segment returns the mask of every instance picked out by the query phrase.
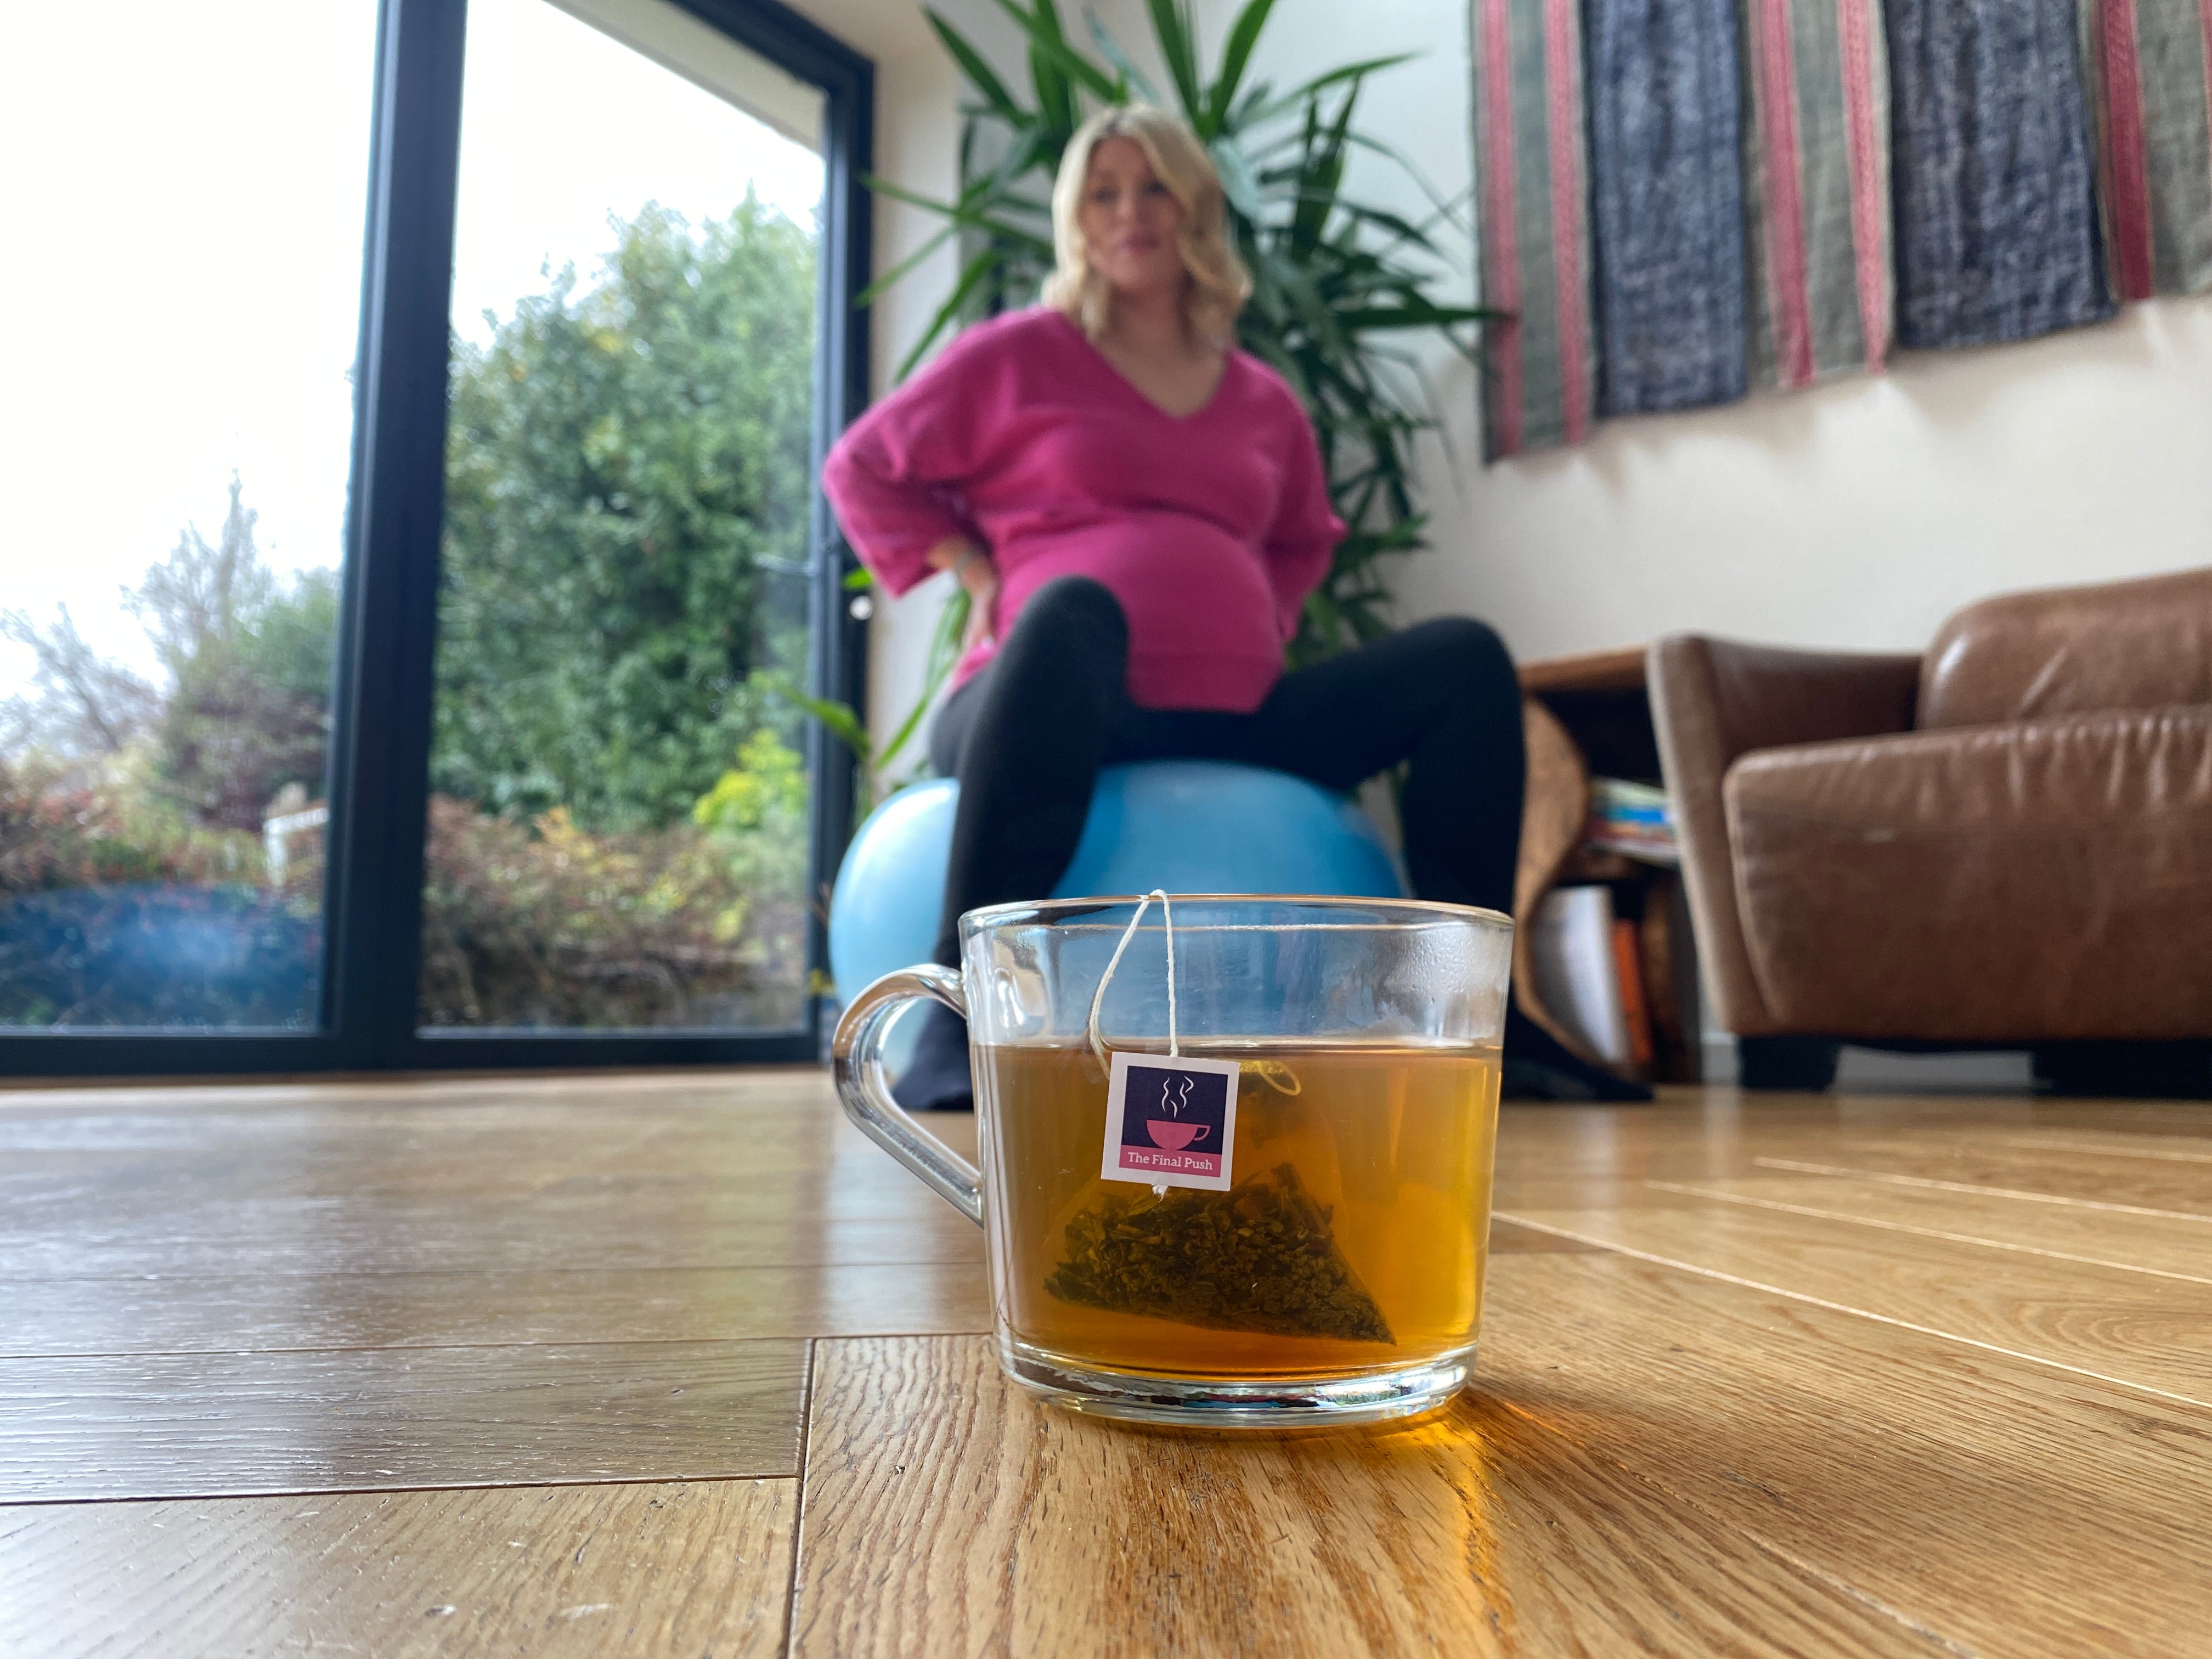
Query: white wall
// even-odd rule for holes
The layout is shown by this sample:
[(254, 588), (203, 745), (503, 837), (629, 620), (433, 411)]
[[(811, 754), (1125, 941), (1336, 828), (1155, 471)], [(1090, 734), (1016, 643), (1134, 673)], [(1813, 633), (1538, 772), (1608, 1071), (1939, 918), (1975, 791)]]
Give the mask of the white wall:
[[(1406, 562), (1397, 586), (1408, 615), (1470, 611), (1494, 621), (1523, 657), (1638, 643), (1668, 630), (1698, 629), (1782, 642), (1857, 648), (1916, 647), (1960, 603), (2020, 586), (2102, 580), (2212, 562), (2212, 299), (2131, 307), (2112, 324), (2016, 346), (1901, 357), (1889, 374), (1698, 413), (1609, 423), (1583, 448), (1482, 466), (1474, 380), (1467, 370), (1447, 366), (1438, 383), (1449, 440), (1424, 458), (1435, 550)], [(1468, 0), (1362, 0), (1356, 40), (1348, 39), (1338, 0), (1279, 0), (1264, 39), (1258, 69), (1283, 81), (1357, 57), (1413, 49), (1425, 57), (1377, 80), (1362, 106), (1368, 129), (1414, 157), (1448, 197), (1468, 191), (1472, 178)], [(1236, 0), (1196, 0), (1202, 26), (1217, 43), (1237, 9)], [(1411, 204), (1382, 163), (1363, 160), (1358, 184)], [(1472, 292), (1471, 261), (1455, 274), (1457, 292)]]

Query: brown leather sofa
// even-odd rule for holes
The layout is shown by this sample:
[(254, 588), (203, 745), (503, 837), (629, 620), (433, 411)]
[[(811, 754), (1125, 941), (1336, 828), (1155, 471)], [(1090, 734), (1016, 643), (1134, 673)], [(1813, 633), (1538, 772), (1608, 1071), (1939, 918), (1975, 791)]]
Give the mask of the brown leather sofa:
[(1949, 619), (1924, 655), (1820, 654), (1678, 635), (1651, 647), (1647, 675), (1660, 750), (1676, 811), (1705, 985), (1721, 1025), (1736, 1035), (1747, 1086), (1821, 1087), (1832, 1079), (1838, 1040), (1893, 1048), (2031, 1048), (2046, 1080), (2092, 1092), (2203, 1093), (2212, 1080), (2212, 568), (2111, 585), (2021, 593), (1976, 604)]

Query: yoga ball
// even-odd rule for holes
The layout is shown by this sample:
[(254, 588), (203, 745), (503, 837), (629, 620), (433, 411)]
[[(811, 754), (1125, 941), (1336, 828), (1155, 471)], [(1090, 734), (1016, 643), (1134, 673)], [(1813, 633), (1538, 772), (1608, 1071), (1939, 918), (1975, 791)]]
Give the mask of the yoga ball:
[[(1350, 799), (1284, 773), (1250, 766), (1199, 761), (1160, 761), (1109, 768), (1101, 773), (1076, 855), (1052, 898), (1139, 893), (1159, 888), (1172, 893), (1311, 893), (1375, 897), (1403, 896), (1407, 890), (1395, 863), (1373, 824)], [(957, 798), (957, 782), (937, 779), (901, 790), (872, 812), (851, 843), (833, 887), (829, 932), (831, 965), (840, 994), (848, 997), (884, 972), (929, 960), (934, 940)]]

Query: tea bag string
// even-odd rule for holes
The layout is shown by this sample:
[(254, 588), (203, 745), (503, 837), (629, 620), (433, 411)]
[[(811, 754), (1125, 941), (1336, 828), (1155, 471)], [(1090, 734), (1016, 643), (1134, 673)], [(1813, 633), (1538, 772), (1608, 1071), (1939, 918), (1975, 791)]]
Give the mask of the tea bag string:
[(1170, 1058), (1179, 1058), (1174, 940), (1171, 907), (1164, 890), (1156, 889), (1140, 897), (1133, 918), (1119, 940), (1097, 988), (1090, 1008), (1087, 1030), (1089, 1040), (1102, 1066), (1110, 1068), (1110, 1060), (1100, 1033), (1099, 1019), (1107, 988), (1151, 901), (1156, 897), (1162, 904), (1166, 946), (1169, 1053)]

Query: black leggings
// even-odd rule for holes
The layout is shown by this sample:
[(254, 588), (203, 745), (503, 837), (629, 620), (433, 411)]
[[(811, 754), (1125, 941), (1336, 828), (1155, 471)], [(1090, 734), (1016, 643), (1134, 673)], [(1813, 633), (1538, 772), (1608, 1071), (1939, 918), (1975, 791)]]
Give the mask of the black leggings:
[(1406, 865), (1419, 896), (1510, 912), (1525, 775), (1520, 690), (1512, 662), (1495, 632), (1472, 619), (1437, 618), (1283, 678), (1255, 713), (1150, 709), (1127, 697), (1127, 624), (1118, 601), (1096, 580), (1073, 576), (1051, 582), (1030, 598), (993, 662), (947, 700), (933, 728), (929, 757), (939, 775), (957, 776), (961, 787), (935, 960), (958, 966), (957, 917), (979, 905), (1045, 897), (1065, 872), (1079, 844), (1099, 769), (1109, 763), (1159, 758), (1204, 758), (1269, 766), (1342, 792), (1401, 761), (1411, 763), (1401, 803)]

